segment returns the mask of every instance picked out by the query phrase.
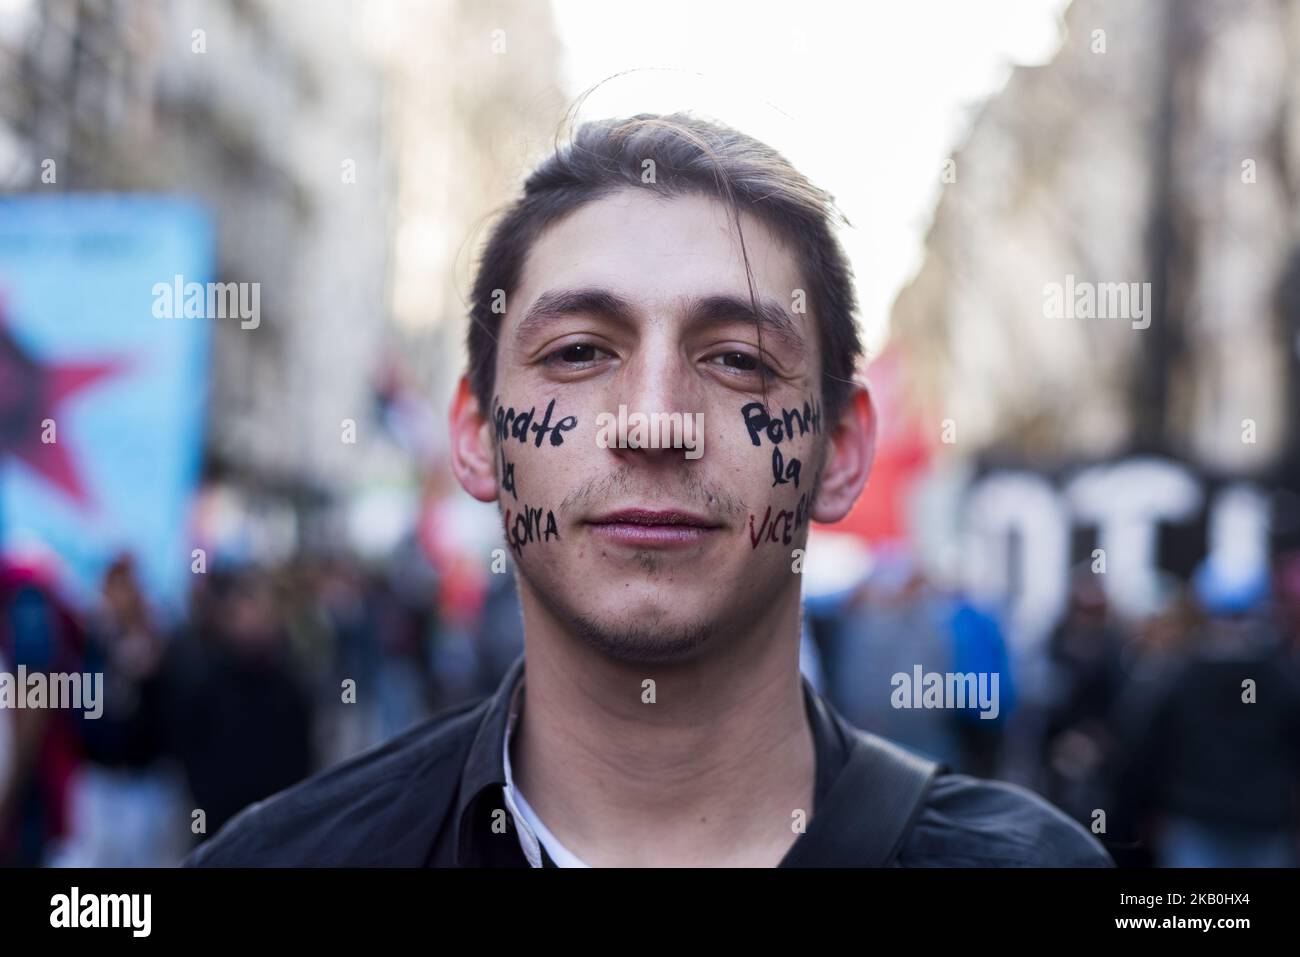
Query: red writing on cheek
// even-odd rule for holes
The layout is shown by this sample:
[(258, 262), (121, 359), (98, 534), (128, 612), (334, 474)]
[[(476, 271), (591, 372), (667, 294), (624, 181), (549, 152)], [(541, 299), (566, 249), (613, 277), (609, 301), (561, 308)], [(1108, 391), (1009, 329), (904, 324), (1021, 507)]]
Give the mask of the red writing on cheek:
[(810, 504), (808, 494), (804, 493), (800, 498), (794, 510), (782, 509), (773, 516), (773, 507), (768, 506), (761, 522), (756, 529), (754, 513), (749, 516), (749, 531), (752, 549), (756, 549), (763, 541), (788, 545), (792, 543), (792, 534), (805, 525), (809, 519), (808, 513)]

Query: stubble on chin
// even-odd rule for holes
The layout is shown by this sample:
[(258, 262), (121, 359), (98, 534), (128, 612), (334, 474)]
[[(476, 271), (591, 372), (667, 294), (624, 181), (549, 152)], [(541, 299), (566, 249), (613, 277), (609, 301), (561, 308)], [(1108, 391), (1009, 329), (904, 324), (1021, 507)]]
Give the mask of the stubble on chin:
[(688, 661), (714, 637), (717, 629), (711, 623), (699, 622), (682, 625), (658, 627), (601, 621), (591, 616), (578, 616), (573, 619), (573, 632), (586, 644), (606, 657), (624, 664), (639, 665), (663, 665)]

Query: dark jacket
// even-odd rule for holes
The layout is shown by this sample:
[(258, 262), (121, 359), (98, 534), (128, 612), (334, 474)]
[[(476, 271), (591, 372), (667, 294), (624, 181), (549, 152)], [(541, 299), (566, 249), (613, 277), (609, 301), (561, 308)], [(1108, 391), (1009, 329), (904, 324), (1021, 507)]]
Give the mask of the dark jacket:
[[(188, 857), (186, 866), (527, 866), (510, 814), (502, 814), (504, 774), (503, 742), (510, 695), (524, 668), (520, 657), (491, 698), (432, 717), (383, 744), (249, 808)], [(1085, 829), (1030, 792), (1021, 787), (944, 772), (931, 780), (887, 862), (897, 866), (1113, 866), (1108, 854)], [(872, 828), (871, 793), (845, 793), (846, 770), (855, 739), (895, 747), (850, 726), (804, 681), (805, 700), (813, 732), (817, 765), (813, 816), (780, 865), (786, 867), (860, 864), (844, 852), (840, 835)]]

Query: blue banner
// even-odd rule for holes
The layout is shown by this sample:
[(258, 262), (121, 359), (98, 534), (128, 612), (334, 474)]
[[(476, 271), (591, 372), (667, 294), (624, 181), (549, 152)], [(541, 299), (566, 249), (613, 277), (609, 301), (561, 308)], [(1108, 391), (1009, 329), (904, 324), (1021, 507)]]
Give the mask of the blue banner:
[(180, 607), (190, 575), (189, 510), (199, 475), (208, 380), (210, 329), (207, 318), (158, 317), (155, 286), (178, 277), (204, 284), (211, 279), (214, 241), (211, 220), (202, 207), (184, 200), (149, 196), (54, 195), (0, 198), (0, 550), (11, 556), (43, 556), (55, 565), (68, 597), (82, 605), (95, 601), (106, 565), (121, 552), (133, 555), (147, 594), (166, 608)]

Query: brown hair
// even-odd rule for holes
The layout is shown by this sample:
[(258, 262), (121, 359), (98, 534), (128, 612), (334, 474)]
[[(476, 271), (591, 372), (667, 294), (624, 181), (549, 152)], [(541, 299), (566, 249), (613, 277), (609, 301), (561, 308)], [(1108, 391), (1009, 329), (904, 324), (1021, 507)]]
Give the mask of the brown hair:
[[(467, 342), (470, 386), (482, 409), (488, 409), (494, 386), (497, 334), (502, 316), (491, 309), (496, 289), (509, 296), (518, 285), (528, 250), (546, 227), (583, 205), (625, 188), (649, 189), (667, 196), (698, 192), (721, 199), (733, 213), (753, 299), (753, 283), (738, 212), (743, 209), (761, 219), (794, 251), (807, 288), (807, 301), (817, 320), (822, 365), (822, 399), (828, 428), (833, 424), (850, 392), (853, 370), (862, 348), (855, 321), (856, 303), (851, 270), (833, 230), (837, 223), (848, 224), (830, 194), (814, 186), (776, 150), (729, 127), (684, 113), (666, 115), (640, 114), (629, 118), (588, 122), (531, 173), (520, 196), (506, 210), (492, 230), (481, 255), (471, 295)], [(654, 182), (643, 182), (643, 164), (647, 158), (654, 161)]]

